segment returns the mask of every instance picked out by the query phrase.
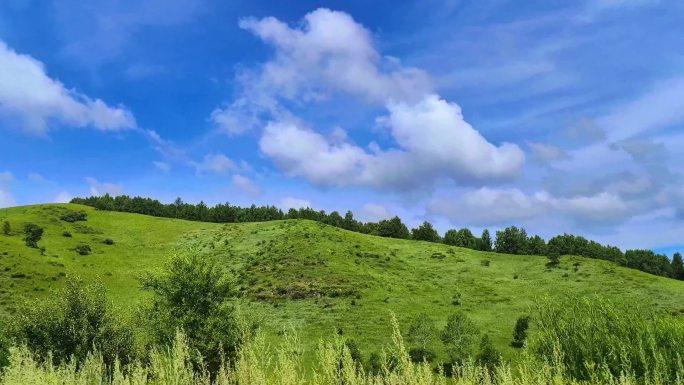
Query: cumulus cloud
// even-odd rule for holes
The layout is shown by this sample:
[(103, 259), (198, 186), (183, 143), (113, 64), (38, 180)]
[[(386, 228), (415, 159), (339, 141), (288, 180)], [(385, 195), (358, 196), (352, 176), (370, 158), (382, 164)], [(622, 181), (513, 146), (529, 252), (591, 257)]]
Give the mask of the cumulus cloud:
[(220, 173), (224, 173), (235, 168), (236, 166), (234, 161), (233, 161), (225, 155), (220, 153), (206, 154), (201, 162), (192, 162), (192, 164), (195, 168), (198, 174), (202, 174), (208, 172), (220, 174)]
[[(464, 120), (460, 107), (434, 94), (430, 77), (422, 70), (403, 66), (397, 59), (384, 57), (375, 48), (371, 33), (347, 14), (326, 9), (319, 9), (306, 15), (300, 25), (292, 27), (273, 17), (241, 20), (240, 26), (254, 34), (275, 49), (274, 59), (263, 63), (257, 70), (244, 72), (239, 78), (245, 89), (235, 101), (215, 110), (210, 118), (225, 131), (234, 134), (259, 126), (263, 127), (260, 148), (286, 175), (303, 178), (318, 186), (366, 186), (384, 190), (397, 190), (425, 188), (442, 179), (448, 179), (460, 184), (478, 184), (513, 179), (518, 175), (525, 161), (524, 154), (517, 145), (508, 143), (497, 145), (488, 142), (480, 133)], [(315, 103), (338, 93), (349, 96), (361, 102), (384, 107), (387, 113), (377, 119), (377, 125), (388, 132), (395, 145), (382, 148), (373, 142), (366, 148), (353, 143), (340, 127), (328, 138), (299, 119), (286, 108), (286, 102), (302, 105)]]
[(99, 196), (107, 194), (114, 196), (121, 195), (123, 192), (123, 188), (121, 184), (111, 183), (105, 182), (101, 182), (96, 179), (92, 177), (87, 177), (86, 181), (90, 188), (90, 193), (95, 196)]
[(135, 128), (136, 122), (131, 112), (122, 106), (111, 107), (99, 99), (92, 99), (71, 89), (67, 89), (64, 85), (48, 76), (42, 63), (27, 55), (19, 54), (0, 41), (0, 117), (18, 120), (27, 131), (40, 135), (46, 134), (51, 122), (76, 127), (91, 127), (104, 131), (116, 131)]
[(239, 174), (237, 174), (232, 177), (232, 183), (235, 188), (249, 196), (254, 197), (261, 195), (262, 191), (260, 187), (256, 184), (249, 178)]
[(517, 145), (505, 143), (498, 147), (490, 143), (468, 123), (464, 120), (458, 105), (446, 101), (435, 95), (430, 95), (417, 104), (393, 103), (388, 106), (389, 114), (379, 119), (380, 124), (390, 132), (399, 147), (386, 150), (375, 149), (367, 150), (336, 137), (329, 139), (314, 131), (299, 127), (294, 123), (268, 123), (260, 142), (260, 150), (273, 160), (287, 175), (303, 177), (317, 185), (326, 186), (343, 186), (352, 185), (369, 186), (381, 189), (414, 189), (429, 185), (442, 178), (448, 178), (458, 183), (481, 183), (493, 180), (507, 180), (516, 177), (525, 161), (524, 154)]
[(295, 209), (311, 207), (311, 203), (307, 200), (293, 197), (286, 197), (281, 199), (278, 206), (282, 209), (286, 211), (293, 208)]

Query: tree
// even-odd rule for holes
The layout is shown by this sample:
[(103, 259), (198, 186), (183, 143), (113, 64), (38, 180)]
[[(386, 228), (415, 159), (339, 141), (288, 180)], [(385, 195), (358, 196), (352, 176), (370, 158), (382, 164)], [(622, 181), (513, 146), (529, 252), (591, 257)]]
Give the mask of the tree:
[(680, 280), (684, 280), (684, 265), (682, 257), (682, 255), (678, 252), (673, 255), (672, 262), (671, 262), (673, 274), (673, 278)]
[(492, 242), (490, 234), (488, 230), (489, 229), (484, 229), (482, 233), (481, 237), (479, 241), (479, 250), (484, 251), (492, 251)]
[[(220, 366), (223, 356), (230, 359), (235, 357), (241, 338), (234, 316), (232, 307), (229, 302), (233, 295), (232, 284), (226, 277), (222, 270), (213, 259), (193, 254), (189, 256), (177, 256), (172, 259), (162, 274), (158, 275), (146, 274), (142, 280), (142, 288), (153, 293), (152, 301), (145, 314), (152, 337), (158, 344), (169, 344), (173, 339), (177, 330), (182, 330), (187, 336), (192, 350), (200, 354), (210, 371), (215, 372)], [(195, 364), (199, 364), (201, 357), (194, 356)]]
[(468, 228), (464, 228), (459, 230), (450, 230), (445, 233), (444, 242), (445, 244), (472, 249), (476, 249), (478, 246), (478, 240), (472, 233)]
[(4, 221), (3, 224), (3, 231), (4, 235), (8, 235), (7, 236), (11, 235), (11, 226), (9, 221)]
[(513, 335), (513, 340), (510, 345), (517, 348), (522, 348), (526, 340), (529, 326), (529, 316), (522, 316), (517, 319), (516, 324), (514, 328)]
[(476, 363), (484, 368), (488, 369), (489, 372), (493, 374), (497, 367), (501, 365), (502, 360), (500, 352), (495, 348), (488, 335), (485, 334), (482, 338), (480, 344), (480, 348), (478, 353), (476, 357)]
[(448, 318), (447, 323), (440, 336), (451, 363), (459, 364), (465, 361), (469, 356), (472, 350), (476, 336), (477, 330), (473, 322), (462, 312), (458, 312), (453, 314)]
[(377, 223), (376, 234), (383, 237), (387, 237), (403, 239), (409, 239), (410, 235), (409, 231), (405, 224), (403, 224), (401, 220), (398, 216), (396, 216), (389, 220), (383, 220)]
[(524, 229), (512, 226), (500, 231), (496, 232), (495, 250), (499, 253), (516, 254), (525, 254), (528, 248), (527, 245), (528, 240), (526, 231)]
[(429, 349), (429, 345), (434, 341), (437, 331), (433, 320), (426, 313), (420, 313), (412, 322), (408, 331), (408, 341), (414, 346), (409, 353), (413, 361), (416, 362), (430, 361), (434, 358), (435, 354)]
[(25, 344), (37, 357), (46, 358), (50, 352), (54, 361), (58, 364), (74, 358), (80, 363), (95, 348), (100, 352), (108, 365), (112, 365), (117, 358), (124, 364), (136, 356), (134, 334), (132, 328), (118, 321), (107, 297), (105, 287), (101, 282), (87, 285), (76, 279), (70, 279), (60, 294), (42, 302), (32, 303), (17, 314), (12, 323), (12, 334), (15, 344)]
[(30, 247), (37, 248), (38, 246), (37, 242), (41, 239), (43, 234), (44, 230), (43, 228), (37, 225), (32, 223), (27, 223), (24, 228), (25, 236), (24, 240), (26, 245)]
[(433, 227), (431, 223), (425, 221), (417, 228), (412, 229), (411, 232), (412, 237), (416, 240), (420, 240), (432, 242), (438, 242), (440, 239), (440, 237), (436, 230)]
[(547, 255), (547, 246), (545, 240), (538, 235), (536, 235), (529, 238), (527, 244), (527, 254), (534, 255)]

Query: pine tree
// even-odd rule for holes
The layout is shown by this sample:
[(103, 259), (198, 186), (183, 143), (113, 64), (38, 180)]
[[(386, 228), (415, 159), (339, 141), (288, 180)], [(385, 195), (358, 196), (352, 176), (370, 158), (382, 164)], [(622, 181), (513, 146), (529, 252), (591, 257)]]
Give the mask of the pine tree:
[(492, 251), (492, 240), (489, 232), (488, 229), (484, 229), (482, 233), (482, 235), (479, 242), (480, 246), (479, 249), (482, 251)]
[(684, 264), (682, 256), (679, 252), (678, 252), (673, 255), (671, 265), (672, 263), (673, 278), (680, 280), (684, 280)]

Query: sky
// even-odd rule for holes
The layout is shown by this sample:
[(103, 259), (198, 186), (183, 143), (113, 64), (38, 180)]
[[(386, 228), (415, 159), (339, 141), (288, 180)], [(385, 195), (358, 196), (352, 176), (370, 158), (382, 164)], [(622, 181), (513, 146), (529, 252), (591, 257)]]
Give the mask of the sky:
[(566, 232), (626, 248), (649, 248), (670, 254), (684, 247), (684, 2), (649, 0), (540, 1), (484, 0), (238, 2), (211, 0), (90, 0), (1, 0), (0, 5), (0, 207), (51, 202), (65, 202), (76, 196), (111, 194), (141, 195), (171, 203), (177, 196), (188, 202), (276, 205), (284, 209), (307, 206), (328, 211), (353, 211), (358, 219), (375, 221), (398, 215), (411, 227), (428, 219), (440, 230), (468, 227), (477, 232), (517, 225), (546, 238)]

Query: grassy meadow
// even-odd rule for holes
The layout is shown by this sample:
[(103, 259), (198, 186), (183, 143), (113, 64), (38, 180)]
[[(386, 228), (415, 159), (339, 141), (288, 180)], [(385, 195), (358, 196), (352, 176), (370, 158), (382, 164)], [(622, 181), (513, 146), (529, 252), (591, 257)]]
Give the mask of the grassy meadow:
[[(300, 337), (306, 360), (312, 360), (319, 339), (337, 334), (354, 339), (364, 354), (369, 354), (390, 341), (388, 315), (393, 312), (401, 325), (408, 325), (415, 315), (426, 312), (441, 327), (455, 310), (463, 310), (477, 325), (480, 333), (489, 335), (505, 358), (517, 358), (516, 349), (509, 346), (517, 317), (529, 314), (535, 301), (544, 297), (556, 299), (598, 295), (620, 303), (637, 303), (644, 308), (661, 310), (670, 314), (684, 313), (684, 282), (654, 276), (604, 261), (570, 256), (563, 257), (559, 268), (548, 269), (546, 257), (495, 254), (431, 243), (384, 238), (355, 233), (308, 220), (295, 220), (234, 224), (216, 224), (150, 217), (136, 214), (97, 211), (89, 207), (69, 204), (50, 204), (0, 209), (0, 221), (9, 221), (13, 232), (10, 236), (0, 235), (0, 313), (11, 315), (25, 299), (50, 297), (52, 289), (60, 287), (69, 275), (103, 281), (115, 306), (125, 312), (131, 313), (146, 295), (140, 289), (139, 277), (145, 272), (158, 270), (173, 254), (189, 251), (216, 257), (230, 272), (240, 293), (241, 307), (247, 316), (258, 321), (268, 338), (275, 340), (286, 330), (295, 331)], [(44, 250), (29, 248), (23, 242), (23, 225), (29, 222), (45, 227), (45, 233), (38, 243)], [(88, 220), (70, 223), (59, 219), (67, 210), (85, 210)], [(90, 245), (92, 253), (82, 256), (74, 250), (79, 245)], [(433, 347), (441, 355), (439, 343)]]

